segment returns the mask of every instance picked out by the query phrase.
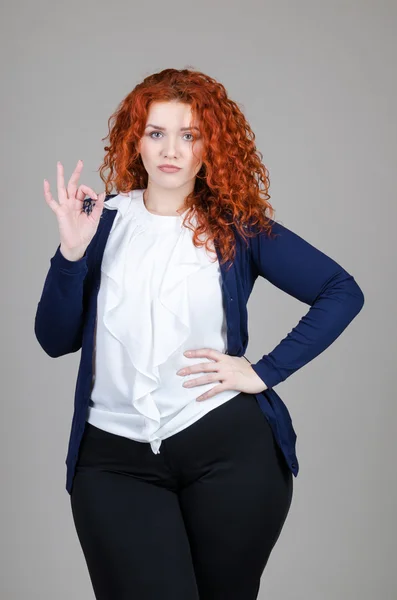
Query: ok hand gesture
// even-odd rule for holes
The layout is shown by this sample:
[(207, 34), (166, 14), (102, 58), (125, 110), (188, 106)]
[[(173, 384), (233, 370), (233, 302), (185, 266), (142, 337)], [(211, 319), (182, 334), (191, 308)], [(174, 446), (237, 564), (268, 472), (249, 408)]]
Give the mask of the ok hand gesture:
[[(65, 187), (63, 165), (58, 161), (57, 166), (57, 177), (58, 203), (52, 197), (48, 181), (44, 179), (44, 195), (47, 203), (56, 215), (58, 221), (61, 243), (60, 249), (63, 255), (70, 260), (77, 260), (83, 256), (98, 227), (104, 204), (105, 192), (97, 195), (93, 189), (83, 184), (78, 185), (79, 178), (84, 164), (79, 160), (76, 167), (69, 180), (67, 187)], [(83, 209), (83, 202), (87, 194), (96, 202), (89, 215)]]

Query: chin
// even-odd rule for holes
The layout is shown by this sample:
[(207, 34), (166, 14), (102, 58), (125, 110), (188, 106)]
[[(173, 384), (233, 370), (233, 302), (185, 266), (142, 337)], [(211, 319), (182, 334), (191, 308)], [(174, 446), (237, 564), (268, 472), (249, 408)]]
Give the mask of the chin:
[(163, 177), (157, 177), (152, 179), (159, 187), (163, 187), (165, 189), (171, 189), (175, 188), (180, 187), (188, 182), (188, 180), (177, 177), (178, 174), (176, 174), (176, 177), (169, 176), (167, 180), (167, 175), (165, 175), (163, 179)]

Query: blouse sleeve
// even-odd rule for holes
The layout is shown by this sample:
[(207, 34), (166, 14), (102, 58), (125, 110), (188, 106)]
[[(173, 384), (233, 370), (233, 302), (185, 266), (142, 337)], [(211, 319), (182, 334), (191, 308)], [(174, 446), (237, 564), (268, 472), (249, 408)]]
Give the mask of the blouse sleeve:
[(263, 231), (251, 239), (251, 255), (255, 276), (260, 275), (280, 289), (311, 307), (284, 339), (268, 354), (263, 355), (260, 361), (250, 364), (269, 389), (285, 380), (296, 371), (311, 361), (335, 341), (360, 311), (364, 303), (364, 294), (352, 275), (331, 258), (292, 231), (280, 224), (271, 220), (273, 234), (278, 234), (273, 238)]

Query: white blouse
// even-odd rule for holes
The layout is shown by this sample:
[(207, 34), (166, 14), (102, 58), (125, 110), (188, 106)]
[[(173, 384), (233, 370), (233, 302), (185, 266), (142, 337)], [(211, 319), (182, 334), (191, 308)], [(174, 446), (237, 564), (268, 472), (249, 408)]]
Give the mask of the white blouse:
[[(220, 266), (212, 243), (210, 257), (204, 246), (196, 249), (192, 240), (193, 232), (182, 224), (183, 216), (156, 215), (148, 211), (143, 200), (143, 188), (126, 194), (120, 194), (105, 202), (104, 210), (118, 210), (107, 241), (101, 267), (101, 281), (97, 303), (97, 319), (94, 341), (94, 365), (93, 386), (86, 420), (100, 429), (141, 442), (150, 442), (153, 453), (158, 453), (162, 440), (182, 430), (210, 411), (238, 394), (238, 390), (226, 390), (200, 402), (196, 398), (220, 383), (219, 380), (190, 388), (183, 387), (183, 382), (206, 375), (202, 372), (181, 376), (175, 373), (183, 367), (200, 363), (213, 362), (208, 358), (189, 358), (183, 355), (184, 350), (208, 347), (225, 353), (226, 345), (226, 326), (222, 295)], [(191, 225), (196, 223), (193, 215)]]

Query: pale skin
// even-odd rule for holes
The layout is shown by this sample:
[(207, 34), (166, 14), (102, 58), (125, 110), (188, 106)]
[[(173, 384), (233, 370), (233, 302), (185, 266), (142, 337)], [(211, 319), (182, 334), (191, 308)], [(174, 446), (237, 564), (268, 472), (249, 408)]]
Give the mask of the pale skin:
[[(160, 215), (173, 215), (184, 206), (185, 199), (194, 189), (196, 177), (202, 165), (203, 143), (198, 121), (194, 120), (190, 106), (180, 102), (155, 102), (150, 105), (143, 133), (137, 148), (148, 177), (147, 189), (144, 194), (144, 201), (148, 210)], [(171, 174), (162, 172), (158, 167), (163, 164), (170, 164), (179, 168), (178, 172)]]
[(197, 402), (210, 398), (223, 391), (228, 390), (236, 390), (240, 392), (251, 393), (259, 393), (268, 388), (263, 381), (255, 372), (249, 362), (243, 357), (237, 357), (228, 355), (211, 348), (200, 348), (200, 349), (184, 351), (184, 355), (190, 358), (199, 358), (203, 357), (215, 361), (194, 364), (177, 371), (177, 375), (185, 375), (204, 372), (206, 374), (193, 380), (186, 381), (182, 385), (185, 387), (190, 387), (202, 385), (217, 381), (222, 381), (207, 392), (196, 398)]
[[(73, 262), (83, 257), (87, 247), (94, 236), (98, 227), (104, 204), (105, 191), (98, 195), (92, 188), (83, 184), (78, 184), (83, 167), (83, 162), (79, 160), (66, 186), (65, 186), (63, 165), (58, 161), (57, 166), (57, 180), (58, 202), (55, 201), (51, 194), (49, 182), (44, 179), (44, 195), (47, 203), (57, 218), (61, 242), (60, 250), (64, 257)], [(90, 216), (82, 211), (83, 201), (87, 195), (96, 201)]]
[[(186, 139), (189, 135), (185, 133), (181, 136), (181, 128), (186, 128), (190, 121), (190, 112), (188, 107), (172, 102), (167, 103), (154, 103), (149, 113), (147, 123), (154, 122), (164, 127), (163, 137), (152, 137), (150, 132), (141, 146), (143, 159), (149, 175), (147, 191), (151, 192), (151, 201), (161, 209), (160, 200), (166, 198), (167, 204), (164, 214), (171, 214), (180, 207), (184, 196), (194, 184), (194, 178), (201, 165), (201, 161), (197, 162), (197, 156), (193, 155)], [(58, 202), (52, 197), (49, 182), (44, 179), (44, 194), (46, 202), (57, 217), (61, 241), (60, 250), (63, 256), (70, 261), (76, 261), (82, 258), (97, 230), (104, 205), (105, 191), (98, 195), (91, 187), (78, 183), (83, 167), (83, 162), (79, 160), (66, 186), (65, 185), (63, 164), (57, 162), (57, 180)], [(183, 387), (193, 387), (218, 382), (214, 387), (195, 399), (200, 401), (210, 398), (225, 390), (234, 390), (247, 393), (259, 393), (268, 388), (245, 358), (227, 355), (212, 348), (200, 348), (184, 351), (186, 357), (195, 359), (206, 358), (212, 361), (193, 364), (176, 372), (182, 376), (194, 373), (206, 373), (202, 376), (182, 383)], [(181, 167), (176, 177), (161, 174), (158, 170), (157, 165), (170, 162)], [(95, 200), (95, 205), (89, 215), (81, 210), (86, 195)], [(174, 188), (175, 195), (171, 194)]]

